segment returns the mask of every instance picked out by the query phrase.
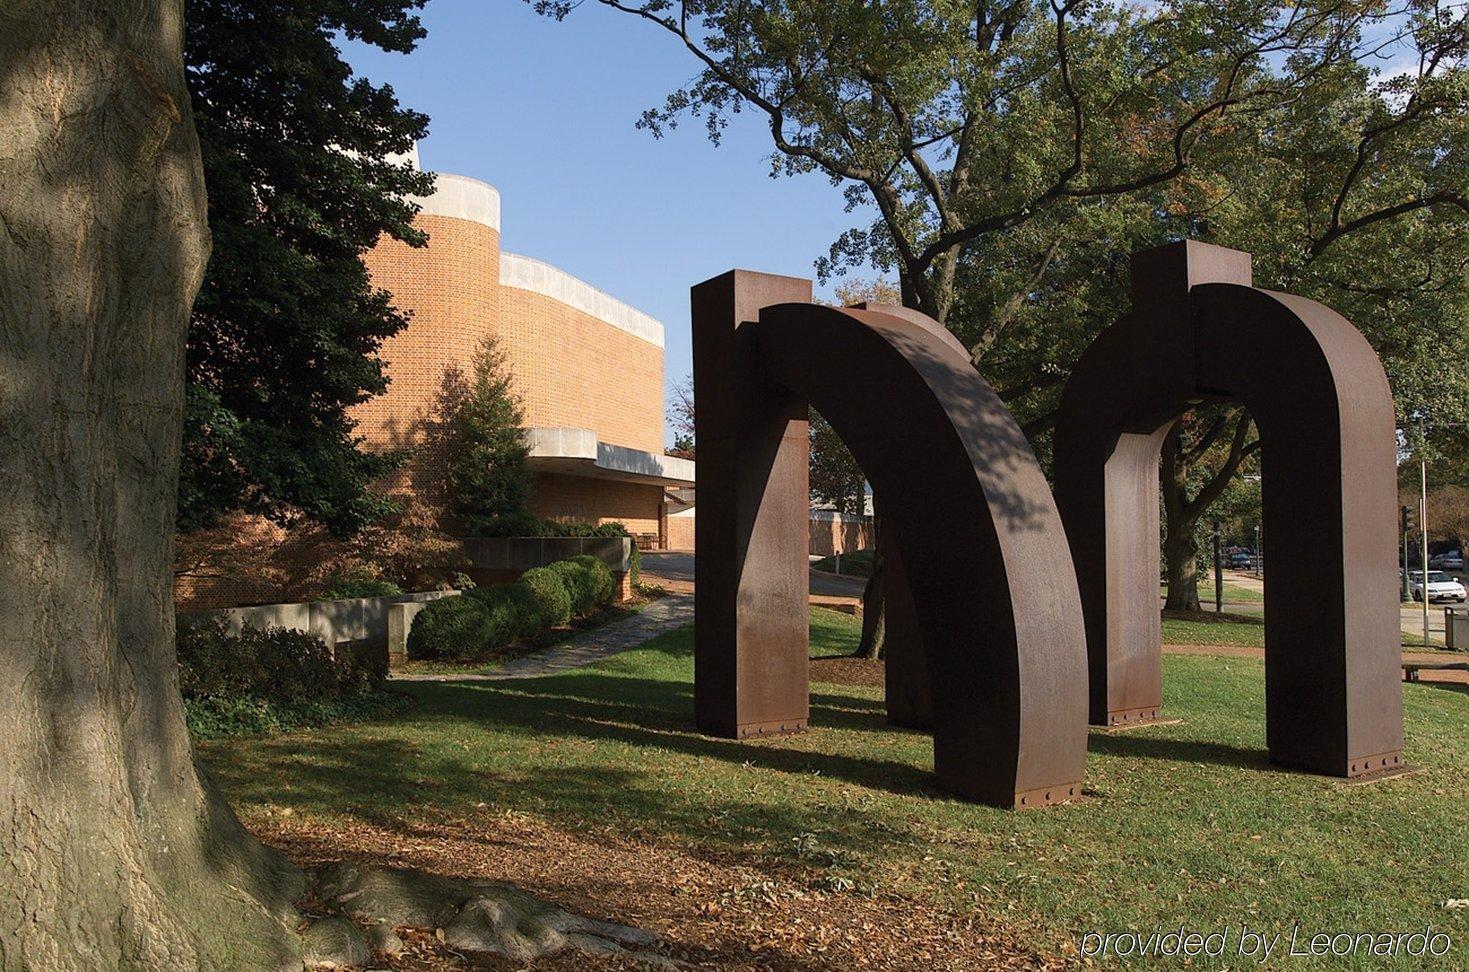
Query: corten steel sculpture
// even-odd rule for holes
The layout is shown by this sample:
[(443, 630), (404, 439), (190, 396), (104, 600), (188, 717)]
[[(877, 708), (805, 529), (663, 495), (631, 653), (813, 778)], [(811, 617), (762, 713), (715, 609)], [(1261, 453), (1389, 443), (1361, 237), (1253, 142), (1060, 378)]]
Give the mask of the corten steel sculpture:
[(936, 774), (943, 787), (992, 805), (1027, 807), (1066, 800), (1079, 793), (1086, 749), (1086, 660), (1080, 606), (1067, 543), (1047, 485), (1025, 438), (1001, 402), (970, 365), (968, 353), (935, 322), (900, 308), (829, 308), (810, 304), (810, 282), (735, 270), (692, 289), (700, 527), (696, 583), (695, 717), (703, 732), (738, 738), (805, 729), (808, 715), (808, 402), (822, 412), (846, 442), (876, 491), (887, 499), (884, 524), (908, 581), (932, 706)]
[(1273, 549), (1264, 569), (1269, 593), (1265, 612), (1267, 741), (1273, 763), (1334, 775), (1353, 776), (1400, 766), (1403, 740), (1398, 658), (1394, 517), (1396, 507), (1394, 407), (1386, 376), (1370, 345), (1349, 322), (1317, 302), (1252, 287), (1250, 255), (1190, 241), (1135, 254), (1132, 266), (1133, 313), (1099, 336), (1081, 359), (1063, 393), (1054, 444), (1056, 495), (1077, 568), (1089, 648), (1092, 723), (1114, 725), (1156, 718), (1162, 700), (1159, 610), (1158, 473), (1161, 443), (1181, 414), (1200, 402), (1230, 400), (1244, 403), (1257, 424), (1262, 444), (1263, 527)]

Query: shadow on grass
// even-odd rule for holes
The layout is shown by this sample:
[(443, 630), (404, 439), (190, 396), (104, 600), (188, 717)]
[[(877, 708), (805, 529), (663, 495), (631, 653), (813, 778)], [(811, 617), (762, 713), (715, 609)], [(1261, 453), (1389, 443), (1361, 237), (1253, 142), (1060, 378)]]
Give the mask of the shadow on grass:
[[(413, 684), (405, 689), (417, 701), (402, 723), (363, 724), (348, 731), (256, 740), (234, 753), (225, 748), (206, 761), (234, 800), (349, 815), (398, 829), (421, 808), (465, 812), (474, 807), (512, 808), (548, 814), (572, 822), (660, 823), (694, 837), (709, 832), (712, 820), (787, 847), (802, 833), (825, 830), (827, 821), (805, 801), (789, 802), (777, 795), (800, 785), (781, 781), (780, 773), (833, 780), (905, 796), (950, 800), (935, 784), (928, 759), (915, 759), (912, 745), (901, 745), (893, 755), (809, 751), (798, 738), (738, 742), (694, 733), (692, 689), (688, 681), (647, 678), (586, 669), (545, 678)], [(888, 732), (881, 700), (822, 693), (811, 697), (814, 732), (862, 730)], [(876, 852), (902, 838), (873, 833), (860, 840)], [(655, 765), (660, 750), (694, 758), (691, 763)], [(699, 770), (705, 759), (745, 769), (749, 773)], [(486, 737), (506, 741), (504, 758), (483, 748)], [(617, 745), (634, 750), (621, 760)]]
[(1240, 747), (1218, 742), (1173, 739), (1139, 734), (1126, 734), (1090, 733), (1087, 750), (1091, 753), (1141, 760), (1166, 760), (1184, 763), (1205, 763), (1222, 766), (1256, 769), (1272, 768), (1266, 750)]

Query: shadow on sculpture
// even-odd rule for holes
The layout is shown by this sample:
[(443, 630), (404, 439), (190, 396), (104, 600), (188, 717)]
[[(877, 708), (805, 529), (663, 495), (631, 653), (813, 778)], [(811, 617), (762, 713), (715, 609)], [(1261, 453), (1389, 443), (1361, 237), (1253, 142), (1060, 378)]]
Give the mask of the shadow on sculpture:
[(692, 289), (698, 444), (699, 554), (696, 566), (695, 709), (701, 731), (736, 738), (803, 730), (808, 718), (808, 403), (818, 409), (848, 445), (876, 491), (885, 497), (885, 530), (892, 541), (916, 650), (904, 656), (916, 722), (930, 703), (936, 777), (947, 790), (994, 806), (1027, 807), (1071, 799), (1079, 793), (1086, 751), (1086, 658), (1079, 598), (1066, 539), (1046, 481), (1020, 429), (954, 338), (937, 323), (904, 308), (831, 308), (812, 305), (809, 281), (735, 270)]
[(1264, 567), (1268, 593), (1265, 610), (1267, 743), (1272, 762), (1331, 775), (1353, 776), (1400, 767), (1403, 746), (1394, 522), (1396, 447), (1393, 400), (1383, 369), (1366, 339), (1347, 321), (1318, 302), (1253, 288), (1249, 254), (1201, 244), (1180, 242), (1133, 256), (1133, 313), (1101, 334), (1085, 353), (1064, 390), (1055, 436), (1055, 495), (1070, 541), (1084, 611), (1090, 670), (1090, 721), (1103, 726), (1155, 719), (1161, 704), (1158, 472), (1162, 441), (1182, 413), (1204, 401), (1239, 401), (1249, 409), (1261, 436), (1263, 527), (1274, 551)]

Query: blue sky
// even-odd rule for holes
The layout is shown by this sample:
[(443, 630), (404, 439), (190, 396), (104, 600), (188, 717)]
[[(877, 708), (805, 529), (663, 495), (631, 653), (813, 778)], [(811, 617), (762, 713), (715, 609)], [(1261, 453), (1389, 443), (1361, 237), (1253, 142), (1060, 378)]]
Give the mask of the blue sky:
[(686, 123), (660, 140), (633, 127), (641, 112), (695, 75), (695, 60), (656, 28), (588, 3), (560, 23), (539, 17), (521, 0), (430, 0), (422, 16), (429, 34), (414, 53), (403, 57), (348, 43), (345, 54), (357, 72), (393, 86), (402, 103), (429, 114), (432, 132), (419, 147), (424, 168), (459, 173), (487, 181), (502, 193), (502, 248), (549, 262), (663, 321), (666, 331), (665, 379), (672, 385), (691, 370), (688, 287), (734, 267), (811, 276), (814, 262), (843, 230), (869, 217), (844, 212), (841, 191), (820, 175), (770, 179), (768, 132), (752, 113), (736, 117), (719, 148), (709, 143), (701, 123)]

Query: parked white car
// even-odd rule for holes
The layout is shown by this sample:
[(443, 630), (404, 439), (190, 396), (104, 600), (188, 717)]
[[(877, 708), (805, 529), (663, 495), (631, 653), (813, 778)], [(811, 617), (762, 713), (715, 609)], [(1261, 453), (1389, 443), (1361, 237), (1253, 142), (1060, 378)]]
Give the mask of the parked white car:
[(1429, 565), (1431, 569), (1438, 569), (1446, 571), (1463, 571), (1465, 567), (1465, 559), (1461, 551), (1451, 551), (1430, 558)]
[[(1462, 603), (1469, 599), (1469, 593), (1461, 582), (1449, 574), (1439, 571), (1430, 571), (1427, 576), (1427, 593), (1429, 602), (1453, 600)], [(1414, 600), (1423, 601), (1423, 578), (1421, 573), (1411, 574), (1410, 590)]]

